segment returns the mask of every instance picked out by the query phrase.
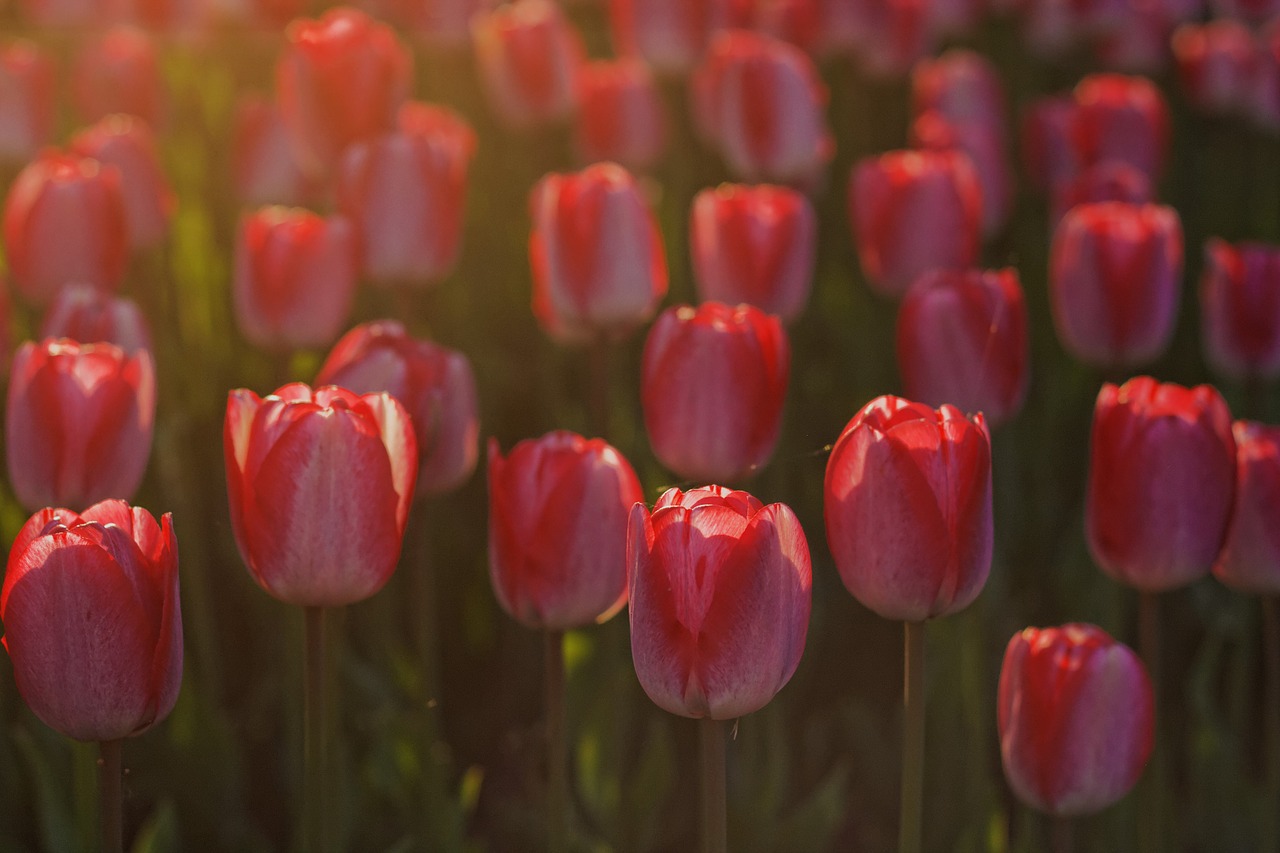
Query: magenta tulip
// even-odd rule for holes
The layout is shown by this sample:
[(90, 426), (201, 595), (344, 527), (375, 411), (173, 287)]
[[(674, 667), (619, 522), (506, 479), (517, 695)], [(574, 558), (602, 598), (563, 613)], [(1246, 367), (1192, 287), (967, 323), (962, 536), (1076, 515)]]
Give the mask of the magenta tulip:
[(1257, 243), (1231, 244), (1216, 238), (1206, 242), (1200, 292), (1203, 347), (1210, 365), (1221, 374), (1235, 379), (1256, 378), (1274, 378), (1280, 374), (1280, 247)]
[(1236, 421), (1233, 426), (1233, 436), (1237, 446), (1235, 492), (1231, 518), (1227, 528), (1225, 543), (1212, 569), (1214, 576), (1225, 585), (1252, 594), (1273, 595), (1280, 593), (1280, 428), (1250, 421)]

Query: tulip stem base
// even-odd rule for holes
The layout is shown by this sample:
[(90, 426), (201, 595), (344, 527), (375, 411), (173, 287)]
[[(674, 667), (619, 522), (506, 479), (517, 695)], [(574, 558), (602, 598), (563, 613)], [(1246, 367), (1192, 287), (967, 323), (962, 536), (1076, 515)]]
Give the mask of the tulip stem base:
[(327, 678), (325, 609), (317, 606), (304, 607), (305, 622), (304, 754), (303, 805), (303, 849), (309, 853), (319, 853), (328, 845), (327, 811), (325, 800), (328, 778), (328, 761), (326, 737), (326, 718)]
[(725, 735), (723, 723), (708, 716), (699, 721), (699, 734), (702, 780), (702, 837), (704, 853), (727, 853), (727, 800), (725, 770), (726, 758)]
[(567, 849), (567, 808), (568, 804), (567, 769), (566, 695), (563, 650), (563, 630), (549, 630), (545, 632), (544, 678), (547, 748), (548, 800), (547, 831), (549, 853), (564, 853)]
[(100, 742), (100, 782), (102, 846), (103, 853), (121, 853), (123, 848), (122, 797), (122, 741), (118, 739)]
[(1262, 826), (1263, 836), (1259, 850), (1271, 851), (1280, 850), (1280, 602), (1274, 596), (1263, 596), (1261, 602), (1265, 668), (1263, 741), (1265, 752), (1265, 779), (1266, 805), (1263, 810), (1264, 818)]
[(925, 622), (905, 622), (904, 657), (904, 721), (899, 853), (920, 853), (922, 846), (925, 720)]

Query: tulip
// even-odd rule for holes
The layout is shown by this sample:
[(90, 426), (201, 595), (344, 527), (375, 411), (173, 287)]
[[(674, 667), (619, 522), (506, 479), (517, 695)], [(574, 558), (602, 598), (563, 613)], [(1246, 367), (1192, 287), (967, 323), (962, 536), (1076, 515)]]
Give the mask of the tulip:
[(493, 6), (491, 0), (363, 0), (360, 4), (370, 15), (411, 33), (416, 38), (426, 41), (430, 46), (455, 49), (469, 45), (470, 35), (470, 22), (473, 16)]
[(49, 149), (22, 170), (10, 188), (4, 211), (3, 230), (8, 266), (15, 285), (26, 299), (37, 304), (48, 303), (65, 283), (88, 283), (104, 291), (117, 288), (124, 276), (128, 258), (126, 213), (118, 169), (102, 166), (98, 161)]
[(82, 47), (73, 64), (71, 87), (72, 101), (81, 120), (86, 123), (92, 123), (106, 116), (117, 113), (129, 114), (141, 119), (153, 128), (161, 125), (166, 107), (158, 54), (152, 38), (142, 31), (128, 26), (114, 26)]
[(357, 280), (355, 234), (350, 222), (339, 215), (325, 219), (306, 210), (268, 207), (241, 218), (236, 247), (233, 290), (237, 323), (243, 335), (255, 346), (271, 348), (317, 347), (325, 345), (338, 336), (349, 314)]
[(234, 184), (238, 201), (249, 207), (272, 205), (303, 205), (313, 196), (312, 182), (299, 163), (289, 139), (283, 116), (275, 102), (252, 95), (245, 95), (237, 102), (232, 142)]
[(1075, 88), (1073, 94), (1077, 109), (1072, 124), (1073, 142), (1084, 165), (1092, 165), (1108, 160), (1120, 160), (1142, 171), (1154, 182), (1158, 179), (1165, 160), (1169, 134), (1168, 109), (1157, 87), (1146, 77), (1114, 74), (1096, 74), (1085, 77)]
[(1274, 19), (1280, 15), (1280, 0), (1212, 0), (1211, 5), (1216, 15), (1222, 18), (1233, 18), (1260, 24)]
[(813, 52), (819, 43), (823, 18), (819, 0), (739, 0), (732, 26), (740, 27), (787, 42), (809, 53)]
[(220, 17), (239, 25), (248, 25), (276, 35), (292, 20), (302, 14), (309, 4), (304, 0), (204, 0), (215, 6)]
[(1257, 55), (1257, 67), (1247, 101), (1247, 113), (1254, 122), (1273, 133), (1280, 129), (1280, 23), (1273, 23), (1260, 34)]
[(36, 156), (41, 147), (53, 137), (56, 75), (53, 60), (34, 43), (23, 40), (13, 40), (0, 45), (0, 162), (17, 164), (24, 163)]
[(263, 399), (245, 388), (230, 392), (224, 428), (226, 472), (233, 532), (241, 554), (253, 577), (267, 592), (283, 602), (315, 608), (339, 606), (360, 601), (376, 593), (391, 576), (399, 556), (418, 466), (417, 447), (409, 414), (389, 393), (359, 395), (331, 385), (313, 390), (303, 383), (292, 383)]
[(567, 118), (577, 108), (576, 79), (585, 54), (579, 35), (553, 0), (519, 0), (491, 12), (478, 14), (472, 21), (473, 40), (482, 77), (492, 108), (502, 122), (514, 129), (553, 123)]
[(6, 452), (10, 479), (19, 502), (30, 510), (48, 505), (82, 507), (113, 497), (130, 499), (138, 487), (146, 467), (152, 440), (156, 400), (154, 369), (150, 353), (141, 350), (128, 356), (116, 345), (50, 339), (38, 344), (27, 341), (14, 356), (9, 383), (6, 414)]
[(140, 734), (164, 719), (175, 706), (182, 675), (183, 655), (177, 543), (169, 513), (159, 523), (144, 509), (131, 507), (122, 500), (107, 500), (78, 513), (46, 507), (31, 517), (19, 532), (11, 550), (0, 595), (0, 615), (5, 627), (3, 643), (11, 659), (17, 688), (36, 716), (55, 730), (80, 741), (112, 741)]
[(394, 128), (398, 111), (408, 96), (412, 66), (411, 57), (390, 28), (353, 9), (341, 7), (330, 10), (317, 20), (297, 19), (285, 31), (287, 43), (276, 67), (276, 94), (297, 159), (308, 173), (320, 173), (336, 163), (343, 149), (353, 142)]
[(378, 283), (424, 283), (441, 281), (454, 269), (460, 248), (467, 169), (475, 147), (475, 134), (464, 120), (448, 109), (419, 103), (401, 123), (401, 130), (352, 144), (345, 152), (338, 168), (337, 191), (339, 209), (354, 223), (362, 250), (364, 274)]
[(621, 337), (652, 316), (667, 289), (667, 271), (660, 231), (633, 177), (619, 165), (596, 164), (576, 174), (548, 174), (530, 193), (533, 228), (530, 241), (530, 258), (534, 277), (533, 312), (548, 335), (561, 343), (583, 343), (599, 337)]
[(207, 33), (212, 22), (213, 3), (209, 0), (103, 0), (110, 20), (147, 28), (152, 31), (191, 38)]
[(1022, 153), (1027, 172), (1033, 183), (1038, 189), (1050, 189), (1074, 179), (1081, 168), (1079, 154), (1072, 141), (1072, 128), (1076, 113), (1076, 103), (1068, 96), (1053, 96), (1032, 101), (1023, 118), (1021, 138)]
[(947, 118), (936, 109), (918, 115), (911, 127), (912, 144), (921, 149), (935, 151), (954, 151), (966, 155), (974, 169), (974, 175), (979, 185), (981, 201), (981, 231), (984, 236), (996, 235), (1005, 225), (1012, 203), (1012, 178), (1009, 172), (1002, 128), (991, 128), (976, 123), (955, 121)]
[(897, 355), (905, 389), (909, 397), (935, 407), (949, 402), (963, 411), (983, 413), (992, 427), (1008, 420), (1020, 410), (1027, 391), (1029, 372), (1028, 318), (1018, 274), (1013, 268), (995, 271), (934, 271), (923, 275), (903, 299), (897, 322)]
[(768, 703), (793, 675), (803, 652), (811, 606), (811, 569), (808, 545), (800, 523), (790, 508), (777, 503), (766, 506), (748, 493), (710, 486), (684, 492), (673, 488), (663, 494), (651, 513), (641, 504), (631, 508), (627, 546), (630, 586), (629, 610), (633, 661), (642, 688), (659, 707), (679, 716), (728, 720), (753, 712)]
[(1050, 221), (1055, 228), (1069, 210), (1079, 205), (1109, 201), (1122, 202), (1129, 205), (1145, 205), (1154, 202), (1154, 194), (1150, 178), (1145, 173), (1121, 161), (1106, 161), (1079, 171), (1069, 178), (1065, 178), (1052, 187), (1050, 209)]
[(86, 285), (68, 285), (60, 290), (57, 297), (46, 313), (40, 328), (40, 338), (68, 338), (84, 343), (104, 342), (116, 345), (128, 356), (141, 351), (150, 351), (152, 346), (148, 323), (137, 303), (129, 299), (112, 297)]
[(642, 363), (641, 398), (646, 429), (656, 457), (668, 468), (686, 479), (734, 481), (753, 475), (767, 462), (777, 444), (790, 367), (790, 348), (780, 320), (746, 304), (734, 307), (712, 302), (698, 307), (680, 306), (667, 309), (652, 326), (645, 346)]
[(589, 440), (568, 431), (555, 431), (541, 438), (520, 441), (504, 459), (494, 438), (489, 443), (489, 574), (498, 601), (509, 615), (528, 627), (562, 631), (611, 619), (627, 600), (627, 518), (632, 506), (643, 501), (643, 492), (632, 467), (618, 451), (600, 439)]
[(420, 464), (416, 489), (418, 495), (438, 495), (458, 488), (470, 477), (477, 463), (478, 420), (475, 382), (469, 361), (463, 354), (427, 340), (413, 339), (399, 321), (385, 320), (359, 325), (338, 340), (316, 377), (316, 385), (337, 385), (359, 394), (386, 391), (399, 400), (412, 417)]
[(100, 0), (19, 0), (25, 18), (41, 28), (88, 28), (102, 24)]
[(920, 274), (932, 269), (963, 269), (975, 263), (979, 246), (982, 204), (981, 191), (969, 157), (956, 151), (897, 151), (861, 160), (852, 171), (849, 186), (850, 217), (864, 274), (873, 288), (887, 296), (900, 296)]
[(1153, 691), (1145, 667), (1133, 651), (1094, 625), (1074, 623), (1055, 628), (1028, 628), (1011, 638), (1004, 656), (998, 687), (998, 723), (1005, 776), (1017, 797), (1031, 807), (1061, 817), (1089, 814), (1106, 808), (1126, 795), (1140, 776), (1152, 752), (1155, 726)]
[(1233, 437), (1237, 446), (1235, 490), (1233, 507), (1224, 545), (1212, 569), (1213, 575), (1223, 584), (1247, 593), (1270, 596), (1280, 593), (1280, 428), (1251, 421), (1236, 421), (1233, 426)]
[(1235, 379), (1273, 378), (1280, 374), (1280, 247), (1257, 243), (1230, 244), (1214, 237), (1205, 244), (1205, 260), (1200, 291), (1203, 345), (1209, 363), (1219, 373)]
[(1086, 538), (1095, 561), (1110, 577), (1148, 593), (1181, 587), (1207, 574), (1222, 548), (1235, 489), (1236, 447), (1227, 406), (1216, 389), (1205, 385), (1190, 389), (1171, 383), (1161, 384), (1149, 377), (1138, 377), (1118, 387), (1107, 382), (1098, 395), (1093, 418), (1086, 518)]
[(1212, 113), (1238, 113), (1247, 110), (1258, 65), (1258, 49), (1253, 36), (1246, 26), (1236, 20), (1224, 19), (1202, 25), (1186, 24), (1176, 30), (1171, 41), (1183, 90), (1190, 101), (1200, 110)]
[(666, 119), (660, 93), (651, 72), (643, 62), (633, 59), (587, 63), (580, 70), (577, 81), (579, 109), (576, 131), (576, 143), (581, 158), (588, 162), (615, 161), (629, 169), (642, 170), (652, 167), (662, 155), (666, 142)]
[(913, 68), (911, 80), (913, 105), (916, 115), (935, 110), (952, 122), (979, 125), (1002, 134), (1008, 122), (1004, 90), (997, 70), (991, 62), (977, 52), (961, 49), (952, 49), (936, 58), (922, 61)]
[(817, 240), (817, 222), (813, 207), (805, 195), (787, 188), (768, 185), (751, 186), (726, 184), (714, 189), (703, 190), (694, 198), (690, 220), (690, 240), (698, 294), (703, 301), (716, 301), (730, 304), (747, 303), (778, 316), (785, 322), (794, 321), (805, 309), (812, 288)]
[(933, 0), (851, 0), (851, 5), (856, 7), (859, 20), (857, 36), (857, 52), (861, 63), (870, 75), (883, 78), (900, 76), (908, 73), (915, 63), (929, 54), (936, 39), (935, 26), (936, 9)]
[(730, 0), (609, 0), (610, 21), (613, 46), (619, 56), (640, 56), (660, 72), (666, 74), (681, 74), (691, 70), (698, 62), (706, 50), (714, 33), (729, 22)]
[(176, 205), (176, 197), (163, 171), (154, 135), (142, 120), (132, 116), (119, 114), (107, 117), (73, 137), (68, 149), (77, 154), (119, 169), (130, 245), (137, 250), (155, 247), (165, 239)]
[(1152, 362), (1167, 348), (1175, 326), (1182, 266), (1182, 230), (1177, 213), (1171, 207), (1104, 202), (1077, 206), (1067, 212), (1055, 230), (1051, 249), (1050, 279), (1054, 324), (1063, 346), (1080, 361), (1101, 367), (1132, 366)]

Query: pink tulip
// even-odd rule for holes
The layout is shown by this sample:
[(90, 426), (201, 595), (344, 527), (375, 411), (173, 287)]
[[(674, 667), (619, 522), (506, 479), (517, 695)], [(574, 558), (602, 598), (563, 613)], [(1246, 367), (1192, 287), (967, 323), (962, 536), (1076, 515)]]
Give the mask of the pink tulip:
[(113, 297), (89, 286), (72, 284), (63, 287), (46, 313), (40, 328), (40, 338), (69, 338), (83, 343), (106, 342), (118, 346), (128, 355), (151, 350), (151, 337), (146, 319), (138, 305), (130, 299)]
[(1236, 421), (1233, 426), (1233, 436), (1237, 446), (1235, 492), (1232, 511), (1224, 545), (1212, 569), (1214, 576), (1225, 585), (1244, 592), (1261, 595), (1280, 594), (1280, 428), (1250, 421)]
[(1280, 374), (1280, 247), (1257, 243), (1230, 244), (1214, 237), (1205, 244), (1205, 260), (1200, 290), (1202, 338), (1207, 359), (1216, 371), (1232, 378), (1273, 378)]
[(37, 44), (23, 40), (14, 40), (0, 44), (0, 162), (19, 164), (32, 159), (53, 136), (56, 99), (55, 93), (56, 73), (53, 61)]
[(1036, 99), (1032, 101), (1023, 118), (1021, 141), (1023, 159), (1029, 178), (1038, 189), (1049, 189), (1073, 180), (1081, 168), (1080, 157), (1073, 140), (1072, 128), (1075, 120), (1076, 103), (1068, 96), (1055, 96)]
[(493, 6), (492, 0), (362, 0), (359, 5), (371, 15), (409, 33), (433, 47), (455, 49), (469, 45), (471, 18)]
[(662, 155), (666, 142), (666, 118), (657, 84), (647, 66), (636, 59), (589, 62), (580, 69), (577, 83), (579, 108), (576, 130), (576, 144), (581, 158), (588, 162), (614, 161), (629, 169), (644, 170), (653, 166)]
[(1067, 212), (1078, 205), (1106, 202), (1120, 202), (1130, 205), (1145, 205), (1154, 202), (1154, 194), (1150, 178), (1143, 172), (1121, 161), (1106, 161), (1076, 172), (1072, 177), (1062, 180), (1052, 187), (1050, 207), (1050, 221), (1055, 229)]
[(102, 5), (100, 0), (19, 0), (25, 17), (39, 28), (89, 28), (104, 23), (101, 19)]
[(1167, 153), (1169, 133), (1168, 109), (1158, 88), (1148, 78), (1109, 74), (1096, 74), (1083, 78), (1072, 93), (1077, 108), (1072, 124), (1073, 141), (1083, 165), (1092, 165), (1108, 160), (1117, 160), (1127, 163), (1144, 172), (1154, 182), (1159, 178)]
[(862, 64), (869, 74), (876, 77), (896, 77), (908, 73), (915, 63), (930, 53), (936, 39), (935, 24), (935, 10), (933, 0), (851, 0), (859, 20), (857, 28), (857, 52)]
[(1237, 18), (1253, 23), (1262, 23), (1273, 20), (1280, 16), (1280, 0), (1212, 0), (1211, 5), (1218, 16), (1224, 18)]
[(1246, 111), (1252, 120), (1273, 133), (1280, 129), (1280, 18), (1263, 30), (1259, 37), (1256, 59), (1257, 63), (1253, 83), (1250, 88)]
[(914, 67), (911, 78), (913, 107), (917, 115), (935, 110), (952, 122), (979, 125), (994, 133), (1003, 133), (1008, 122), (1003, 84), (994, 65), (980, 54), (970, 50), (952, 49), (936, 58), (923, 60)]
[(980, 189), (983, 236), (991, 236), (999, 233), (1004, 226), (1012, 205), (1012, 177), (1009, 172), (1007, 153), (1004, 146), (1002, 129), (988, 128), (980, 124), (951, 121), (935, 109), (918, 115), (911, 127), (912, 144), (921, 149), (935, 151), (955, 151), (968, 156)]
[(1172, 47), (1184, 93), (1198, 109), (1212, 113), (1242, 113), (1248, 109), (1258, 65), (1258, 49), (1250, 29), (1237, 21), (1226, 19), (1201, 25), (1187, 24), (1177, 29), (1172, 38)]
[(274, 101), (247, 94), (237, 103), (232, 141), (232, 155), (235, 191), (240, 202), (249, 207), (272, 205), (303, 205), (314, 195), (313, 182), (300, 165), (289, 139), (283, 116)]
[(129, 115), (117, 114), (105, 118), (74, 136), (68, 149), (80, 155), (119, 169), (130, 245), (136, 249), (152, 248), (165, 240), (176, 205), (176, 197), (163, 171), (155, 138), (149, 127), (140, 119)]
[(501, 121), (514, 129), (548, 124), (567, 119), (577, 108), (576, 78), (585, 54), (579, 35), (553, 0), (518, 0), (513, 3), (473, 18), (472, 29), (477, 59), (491, 106)]
[(153, 128), (162, 125), (167, 106), (158, 55), (153, 39), (143, 31), (125, 26), (114, 26), (85, 44), (80, 50), (73, 64), (71, 86), (72, 102), (83, 123), (92, 123), (108, 115), (122, 113), (136, 116)]
[(675, 74), (690, 71), (702, 58), (714, 33), (729, 22), (731, 0), (609, 0), (611, 32), (615, 50), (619, 56), (640, 56), (662, 74)]

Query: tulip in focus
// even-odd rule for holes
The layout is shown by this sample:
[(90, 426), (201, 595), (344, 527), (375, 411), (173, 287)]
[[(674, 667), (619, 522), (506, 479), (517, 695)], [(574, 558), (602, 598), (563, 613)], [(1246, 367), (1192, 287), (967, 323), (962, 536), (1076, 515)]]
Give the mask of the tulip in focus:
[(685, 492), (672, 488), (661, 497), (651, 513), (641, 504), (632, 507), (627, 545), (630, 586), (629, 610), (632, 657), (640, 684), (657, 706), (679, 716), (729, 721), (765, 706), (793, 675), (803, 654), (811, 607), (812, 580), (809, 548), (799, 521), (790, 508), (779, 503), (766, 506), (747, 493), (709, 485)]
[(112, 741), (140, 734), (167, 717), (175, 705), (182, 677), (183, 647), (179, 590), (177, 542), (169, 513), (158, 522), (144, 509), (131, 507), (122, 500), (107, 500), (78, 513), (65, 509), (42, 508), (25, 523), (11, 548), (0, 598), (0, 615), (5, 627), (3, 642), (11, 660), (18, 691), (36, 716), (56, 731), (80, 741)]
[(148, 322), (136, 302), (129, 299), (110, 296), (92, 287), (83, 285), (68, 285), (60, 290), (57, 297), (44, 316), (40, 329), (40, 338), (67, 338), (84, 343), (106, 342), (116, 345), (127, 355), (131, 356), (140, 351), (150, 351), (152, 347)]
[(510, 4), (472, 18), (472, 30), (478, 64), (491, 106), (501, 121), (513, 128), (524, 128), (553, 123), (568, 118), (577, 108), (577, 76), (585, 54), (579, 35), (553, 0), (517, 0)]
[(168, 233), (169, 223), (175, 211), (177, 200), (162, 167), (155, 136), (143, 120), (129, 115), (117, 114), (106, 117), (73, 137), (68, 148), (77, 154), (119, 169), (130, 245), (136, 249), (149, 249), (163, 242)]
[(1239, 591), (1261, 595), (1275, 595), (1280, 592), (1280, 427), (1241, 420), (1233, 423), (1233, 437), (1237, 446), (1235, 494), (1224, 545), (1211, 572), (1221, 583)]
[(1217, 372), (1234, 379), (1272, 379), (1280, 374), (1280, 247), (1257, 243), (1230, 244), (1214, 237), (1206, 243), (1200, 294), (1203, 345), (1208, 362)]
[(614, 161), (629, 169), (644, 170), (653, 166), (661, 156), (666, 143), (666, 119), (660, 91), (652, 74), (644, 63), (635, 59), (585, 63), (579, 73), (577, 82), (579, 105), (576, 129), (576, 145), (580, 155), (587, 162)]
[(21, 164), (35, 157), (39, 151), (53, 136), (56, 99), (56, 70), (52, 59), (36, 44), (23, 40), (13, 40), (0, 44), (0, 163)]
[(122, 113), (136, 116), (154, 128), (162, 125), (166, 109), (166, 98), (157, 50), (153, 39), (143, 31), (127, 26), (116, 26), (107, 30), (81, 47), (72, 68), (71, 87), (72, 102), (82, 123), (91, 124), (108, 115)]

